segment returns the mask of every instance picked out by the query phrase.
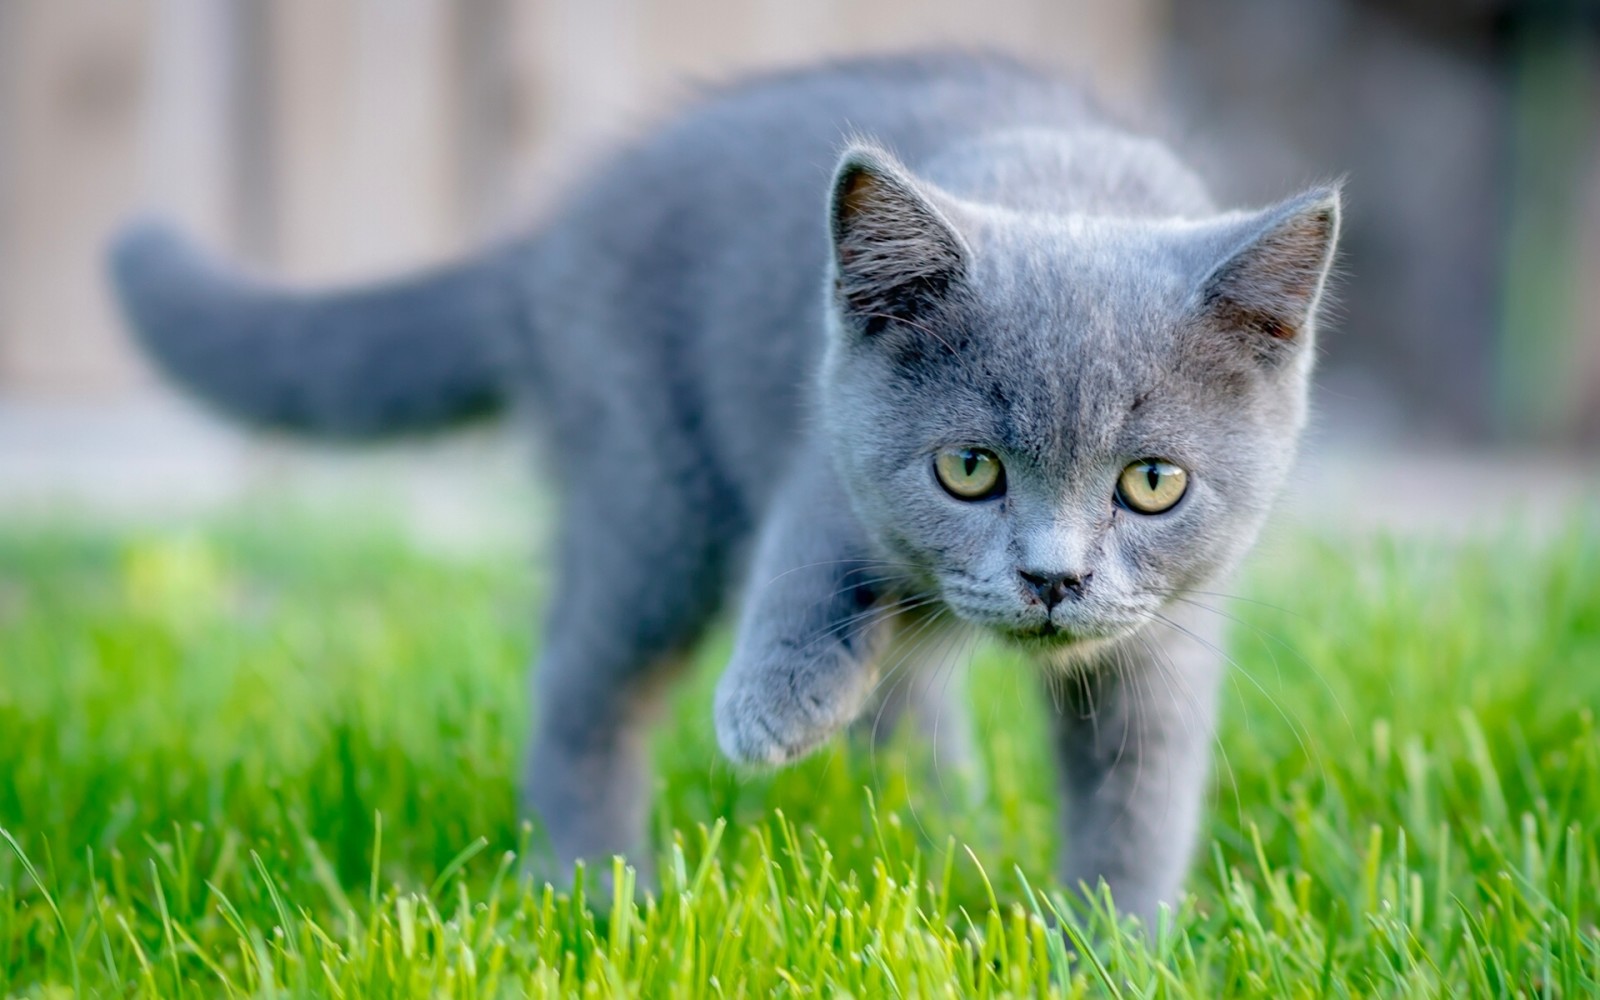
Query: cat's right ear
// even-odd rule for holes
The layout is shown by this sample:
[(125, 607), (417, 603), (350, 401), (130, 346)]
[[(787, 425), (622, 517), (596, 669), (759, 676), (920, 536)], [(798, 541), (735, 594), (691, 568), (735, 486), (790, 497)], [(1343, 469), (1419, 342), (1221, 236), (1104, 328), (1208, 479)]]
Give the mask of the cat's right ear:
[(1305, 346), (1313, 334), (1316, 315), (1333, 263), (1339, 232), (1341, 193), (1338, 185), (1316, 188), (1233, 224), (1227, 232), (1235, 246), (1204, 280), (1200, 292), (1203, 314), (1212, 326), (1227, 332), (1262, 360), (1280, 359), (1293, 349)]
[(966, 274), (968, 251), (959, 234), (906, 171), (887, 152), (863, 144), (846, 150), (835, 172), (830, 202), (830, 218), (835, 298), (840, 309), (863, 334), (873, 334), (896, 322), (913, 323), (945, 301)]

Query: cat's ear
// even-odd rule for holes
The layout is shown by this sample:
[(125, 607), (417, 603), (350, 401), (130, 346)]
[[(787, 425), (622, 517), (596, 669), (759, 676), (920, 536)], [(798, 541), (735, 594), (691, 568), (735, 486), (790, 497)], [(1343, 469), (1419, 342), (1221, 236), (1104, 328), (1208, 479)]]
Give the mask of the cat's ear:
[(1207, 324), (1242, 339), (1249, 349), (1264, 360), (1280, 357), (1286, 349), (1307, 342), (1313, 330), (1318, 306), (1334, 259), (1340, 223), (1341, 193), (1337, 185), (1312, 189), (1229, 227), (1229, 248), (1201, 284), (1200, 307)]
[(911, 175), (886, 152), (870, 146), (854, 146), (844, 153), (833, 179), (830, 208), (835, 297), (840, 308), (864, 333), (874, 333), (897, 321), (913, 321), (945, 300), (966, 273), (968, 251), (959, 234), (923, 192)]

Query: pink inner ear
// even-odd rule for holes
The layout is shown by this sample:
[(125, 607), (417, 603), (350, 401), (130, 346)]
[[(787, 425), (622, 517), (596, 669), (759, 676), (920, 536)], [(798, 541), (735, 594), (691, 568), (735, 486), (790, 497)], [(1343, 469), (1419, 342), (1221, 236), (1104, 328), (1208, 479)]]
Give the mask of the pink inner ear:
[[(862, 214), (872, 211), (874, 201), (881, 198), (881, 181), (865, 169), (854, 171), (843, 180), (838, 196), (838, 211), (840, 219), (847, 229), (855, 224)], [(838, 245), (838, 251), (841, 262), (848, 265), (858, 256), (859, 247), (851, 240), (841, 240)]]
[(1252, 336), (1263, 336), (1282, 341), (1291, 341), (1298, 336), (1301, 329), (1270, 313), (1251, 308), (1225, 298), (1214, 299), (1208, 307), (1215, 321), (1226, 328), (1240, 331)]
[(1276, 286), (1280, 295), (1309, 304), (1317, 292), (1325, 266), (1333, 231), (1332, 211), (1324, 208), (1291, 218), (1284, 226), (1270, 234), (1257, 246), (1256, 265), (1262, 272), (1260, 279), (1264, 284)]
[(853, 216), (866, 209), (871, 198), (875, 196), (879, 180), (865, 169), (855, 171), (845, 178), (839, 196), (839, 206), (841, 213), (846, 216)]
[(1298, 329), (1285, 326), (1270, 318), (1262, 319), (1262, 330), (1268, 335), (1280, 340), (1291, 340), (1299, 333)]

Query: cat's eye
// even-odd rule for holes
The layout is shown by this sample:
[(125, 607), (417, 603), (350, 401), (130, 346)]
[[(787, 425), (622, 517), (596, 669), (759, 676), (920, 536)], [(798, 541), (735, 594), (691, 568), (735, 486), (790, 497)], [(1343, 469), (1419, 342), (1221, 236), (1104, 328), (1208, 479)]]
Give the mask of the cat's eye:
[(959, 448), (942, 451), (935, 458), (936, 475), (944, 489), (958, 499), (973, 501), (993, 496), (1003, 489), (1003, 468), (997, 456), (987, 450), (975, 448)]
[(1131, 463), (1122, 472), (1118, 480), (1117, 496), (1122, 504), (1133, 511), (1146, 514), (1158, 514), (1170, 509), (1183, 497), (1187, 487), (1187, 473), (1180, 467), (1162, 459), (1146, 458)]

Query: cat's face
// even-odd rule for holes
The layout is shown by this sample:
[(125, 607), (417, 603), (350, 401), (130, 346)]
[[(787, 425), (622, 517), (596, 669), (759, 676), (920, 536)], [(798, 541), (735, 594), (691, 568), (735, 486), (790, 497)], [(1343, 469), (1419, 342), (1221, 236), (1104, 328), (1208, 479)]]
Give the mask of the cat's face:
[(857, 512), (886, 558), (909, 567), (959, 617), (1019, 641), (1071, 653), (1133, 632), (1171, 600), (1230, 566), (1252, 542), (1289, 465), (1303, 420), (1314, 316), (1337, 229), (1337, 194), (1320, 191), (1261, 214), (1193, 223), (1047, 218), (964, 206), (920, 185), (890, 161), (869, 152), (841, 168), (834, 213), (836, 291), (833, 336), (823, 374), (824, 418), (839, 469)]

